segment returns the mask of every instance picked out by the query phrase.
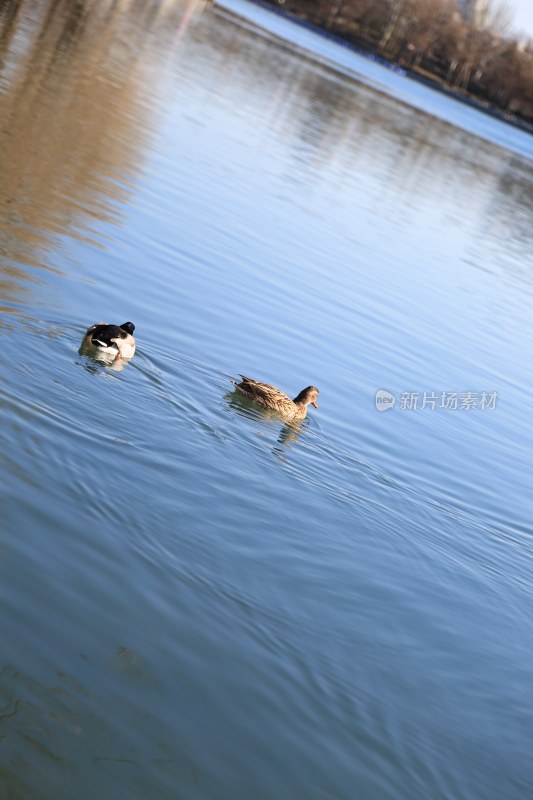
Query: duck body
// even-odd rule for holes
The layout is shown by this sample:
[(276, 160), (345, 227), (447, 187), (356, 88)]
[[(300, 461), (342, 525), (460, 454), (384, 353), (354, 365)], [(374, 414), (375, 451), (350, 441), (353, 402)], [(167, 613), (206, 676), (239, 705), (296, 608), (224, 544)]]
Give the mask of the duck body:
[(87, 330), (82, 343), (82, 348), (96, 348), (100, 353), (117, 357), (130, 358), (134, 355), (135, 349), (135, 341), (133, 334), (135, 327), (132, 322), (126, 322), (119, 326), (106, 323), (98, 323), (89, 327)]
[(310, 386), (300, 392), (294, 400), (275, 386), (260, 382), (241, 375), (241, 382), (232, 381), (235, 388), (239, 393), (258, 404), (273, 411), (287, 421), (300, 420), (306, 417), (308, 404), (312, 404), (317, 409), (317, 399), (319, 391), (316, 387)]

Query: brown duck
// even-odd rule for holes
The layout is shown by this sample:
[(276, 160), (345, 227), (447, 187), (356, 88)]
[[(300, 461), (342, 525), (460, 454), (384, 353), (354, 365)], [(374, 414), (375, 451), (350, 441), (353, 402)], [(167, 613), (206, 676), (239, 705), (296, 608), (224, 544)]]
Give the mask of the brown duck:
[(304, 419), (307, 412), (307, 406), (311, 404), (318, 409), (317, 400), (319, 391), (316, 387), (310, 386), (302, 390), (293, 400), (278, 388), (274, 386), (242, 376), (242, 382), (231, 381), (236, 390), (251, 400), (264, 407), (273, 410), (278, 415), (288, 421)]

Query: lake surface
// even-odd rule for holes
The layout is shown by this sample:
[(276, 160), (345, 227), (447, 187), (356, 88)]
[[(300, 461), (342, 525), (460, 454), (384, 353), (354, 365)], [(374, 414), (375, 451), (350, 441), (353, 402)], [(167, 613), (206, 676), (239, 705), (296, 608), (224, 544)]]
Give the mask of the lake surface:
[[(531, 390), (533, 271), (533, 137), (415, 83), (261, 9), (234, 0), (227, 4), (5, 2), (0, 12), (1, 280), (2, 526), (1, 530), (0, 793), (2, 800), (166, 799), (207, 800), (525, 800), (533, 788)], [(241, 373), (273, 383), (293, 396), (310, 383), (320, 388), (319, 405), (298, 428), (285, 425), (235, 397), (230, 381)], [(132, 361), (107, 366), (77, 352), (87, 325), (102, 320), (136, 324), (137, 351)]]

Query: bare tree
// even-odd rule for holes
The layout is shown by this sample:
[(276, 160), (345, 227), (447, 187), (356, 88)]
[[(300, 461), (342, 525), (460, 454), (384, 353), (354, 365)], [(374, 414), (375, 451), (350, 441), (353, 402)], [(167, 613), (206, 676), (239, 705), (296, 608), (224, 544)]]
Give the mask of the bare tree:
[[(479, 97), (502, 108), (533, 120), (533, 45), (519, 44), (510, 36), (513, 15), (507, 0), (490, 0), (468, 5), (473, 14), (460, 14), (458, 0), (283, 0), (285, 9), (333, 31), (337, 34), (370, 50), (377, 51), (392, 61), (425, 73), (446, 82), (453, 88)], [(267, 0), (277, 6), (282, 0)]]
[(504, 0), (486, 0), (483, 10), (480, 14), (479, 19), (476, 20), (476, 26), (481, 29), (490, 31), (502, 37), (510, 36), (514, 19), (514, 12), (511, 6)]

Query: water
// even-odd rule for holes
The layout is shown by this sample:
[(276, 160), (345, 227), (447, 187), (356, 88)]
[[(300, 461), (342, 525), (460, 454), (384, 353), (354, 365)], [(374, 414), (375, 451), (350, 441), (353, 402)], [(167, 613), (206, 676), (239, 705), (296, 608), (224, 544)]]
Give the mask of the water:
[[(530, 415), (532, 138), (353, 55), (277, 18), (232, 1), (231, 7), (9, 3), (2, 8), (0, 43), (2, 338), (2, 582), (0, 713), (1, 798), (269, 798), (521, 800), (531, 794), (531, 560)], [(320, 389), (319, 406), (298, 429), (282, 425), (234, 398), (230, 381), (241, 373), (274, 383), (293, 395), (312, 382)], [(123, 369), (109, 369), (77, 353), (85, 328), (93, 321), (135, 322), (138, 353)], [(476, 409), (439, 408), (442, 392), (475, 393)], [(374, 393), (382, 388), (396, 397), (395, 408), (378, 414)], [(496, 406), (480, 408), (483, 391)]]

